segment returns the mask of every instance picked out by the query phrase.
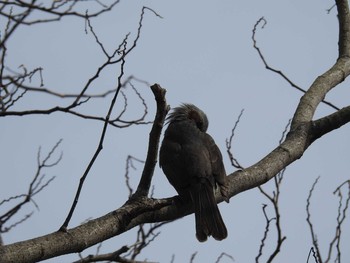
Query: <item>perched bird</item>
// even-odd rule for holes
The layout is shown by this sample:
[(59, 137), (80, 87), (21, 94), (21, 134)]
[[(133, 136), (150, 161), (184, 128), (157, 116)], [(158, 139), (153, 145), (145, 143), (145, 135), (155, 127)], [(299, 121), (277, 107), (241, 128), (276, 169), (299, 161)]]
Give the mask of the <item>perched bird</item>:
[(206, 241), (208, 236), (212, 236), (217, 240), (224, 240), (227, 236), (227, 230), (217, 205), (214, 192), (217, 186), (220, 188), (221, 195), (228, 201), (227, 195), (226, 174), (220, 150), (210, 135), (206, 133), (208, 126), (208, 120), (206, 114), (194, 105), (190, 104), (182, 104), (181, 106), (174, 109), (167, 118), (168, 124), (160, 150), (160, 155), (159, 159), (160, 165), (169, 181), (178, 193), (182, 201), (187, 202), (192, 202), (194, 207), (196, 227), (196, 237), (201, 242)]

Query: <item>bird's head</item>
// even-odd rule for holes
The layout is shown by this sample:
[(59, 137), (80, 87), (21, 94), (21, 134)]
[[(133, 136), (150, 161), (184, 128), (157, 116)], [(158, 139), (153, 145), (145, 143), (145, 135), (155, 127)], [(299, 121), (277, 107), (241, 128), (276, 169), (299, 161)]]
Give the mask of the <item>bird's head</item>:
[(203, 132), (206, 132), (208, 127), (208, 120), (206, 114), (201, 110), (199, 108), (192, 104), (183, 103), (181, 106), (174, 108), (167, 118), (168, 123), (173, 123), (173, 122), (189, 120), (193, 121), (199, 130)]

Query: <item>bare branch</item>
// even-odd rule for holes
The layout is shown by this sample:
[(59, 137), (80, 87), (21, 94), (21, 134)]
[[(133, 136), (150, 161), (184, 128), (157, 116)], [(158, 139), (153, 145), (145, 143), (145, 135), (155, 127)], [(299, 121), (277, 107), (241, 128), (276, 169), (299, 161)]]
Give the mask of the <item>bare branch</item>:
[[(131, 47), (127, 50), (128, 38), (128, 34), (124, 39), (117, 49), (110, 56), (105, 52), (104, 52), (107, 57), (107, 60), (103, 66), (99, 68), (97, 72), (86, 84), (84, 88), (76, 99), (72, 106), (77, 104), (88, 88), (93, 81), (98, 78), (100, 71), (106, 66), (110, 64), (119, 63), (120, 61), (120, 73), (118, 77), (118, 81), (117, 88), (111, 101), (110, 106), (106, 115), (104, 125), (101, 134), (98, 146), (83, 175), (80, 180), (74, 200), (70, 210), (63, 224), (60, 228), (60, 231), (66, 231), (67, 227), (72, 216), (79, 199), (80, 194), (85, 180), (90, 170), (102, 149), (103, 149), (103, 144), (110, 118), (117, 98), (120, 90), (122, 87), (122, 78), (124, 74), (125, 57), (135, 48), (141, 32), (142, 24), (144, 13), (146, 9), (150, 10), (158, 16), (160, 16), (152, 10), (146, 7), (143, 7), (139, 23), (138, 33)], [(120, 59), (113, 61), (112, 60), (117, 53), (121, 55)], [(150, 162), (147, 158), (145, 167), (151, 166), (146, 164)], [(98, 39), (95, 33), (95, 39)], [(93, 31), (92, 26), (90, 29)], [(154, 149), (157, 151), (158, 148)]]
[[(78, 3), (82, 3), (87, 1), (82, 0), (72, 1), (53, 1), (50, 5), (50, 2), (43, 1), (42, 3), (34, 3), (37, 1), (32, 1), (29, 3), (22, 1), (18, 0), (14, 2), (4, 1), (0, 1), (1, 3), (16, 9), (18, 13), (17, 15), (10, 14), (5, 10), (0, 11), (0, 15), (9, 18), (12, 22), (16, 24), (27, 25), (32, 25), (40, 23), (45, 23), (58, 21), (65, 17), (73, 17), (80, 18), (84, 19), (86, 16), (85, 12), (81, 12), (78, 7)], [(99, 5), (103, 8), (98, 9), (94, 12), (88, 15), (89, 18), (96, 17), (104, 13), (112, 10), (121, 0), (117, 0), (107, 5)], [(23, 16), (23, 13), (28, 12), (30, 13), (34, 11), (41, 12), (41, 19), (34, 19), (30, 20), (20, 19), (16, 18)], [(79, 8), (85, 10), (87, 8)], [(100, 1), (94, 1), (98, 3)], [(77, 7), (75, 11), (75, 7)]]
[(277, 255), (280, 251), (282, 244), (286, 238), (286, 236), (282, 236), (282, 232), (280, 220), (279, 203), (280, 188), (285, 170), (282, 170), (275, 178), (275, 189), (272, 195), (269, 195), (260, 185), (258, 188), (263, 195), (272, 203), (274, 209), (275, 217), (269, 219), (265, 210), (267, 205), (265, 203), (263, 206), (263, 210), (264, 216), (266, 220), (266, 225), (264, 235), (261, 241), (261, 246), (260, 244), (259, 252), (256, 258), (256, 262), (259, 262), (259, 259), (262, 255), (263, 248), (264, 248), (271, 221), (275, 220), (275, 225), (277, 233), (277, 241), (276, 246), (274, 250), (271, 254), (269, 258), (266, 262), (272, 262)]
[(170, 108), (166, 103), (165, 96), (166, 90), (162, 88), (159, 84), (155, 84), (150, 87), (155, 97), (157, 104), (157, 111), (150, 134), (149, 139), (149, 143), (147, 155), (145, 164), (141, 179), (139, 183), (138, 187), (133, 197), (136, 198), (140, 197), (144, 197), (148, 195), (152, 177), (157, 161), (159, 142), (160, 137), (165, 118)]
[[(279, 201), (280, 189), (286, 168), (285, 168), (277, 174), (274, 178), (274, 185), (275, 189), (273, 190), (272, 194), (268, 194), (262, 187), (263, 186), (258, 186), (258, 188), (263, 195), (272, 203), (274, 209), (275, 217), (269, 219), (265, 210), (267, 206), (265, 203), (263, 206), (263, 211), (266, 222), (265, 230), (264, 235), (261, 241), (259, 252), (256, 258), (256, 262), (258, 263), (260, 258), (263, 254), (263, 249), (265, 245), (265, 241), (268, 234), (271, 221), (275, 220), (275, 225), (277, 232), (277, 243), (275, 249), (270, 256), (267, 262), (272, 262), (275, 257), (280, 251), (283, 242), (286, 238), (286, 236), (282, 236), (282, 232), (280, 222)], [(282, 133), (282, 135), (278, 143), (281, 144), (285, 138), (291, 122), (291, 120), (289, 120)]]
[(140, 118), (129, 121), (123, 120), (121, 118), (126, 111), (128, 106), (127, 97), (121, 90), (124, 100), (124, 108), (116, 118), (110, 121), (115, 125), (117, 125), (116, 123), (120, 123), (122, 124), (118, 124), (118, 127), (123, 128), (129, 127), (130, 126), (134, 124), (149, 124), (152, 122), (144, 122), (144, 120), (148, 113), (148, 108), (147, 104), (145, 100), (142, 96), (141, 94), (132, 83), (132, 82), (127, 83), (129, 84), (139, 100), (140, 100), (143, 106), (144, 110), (143, 114)]
[(79, 260), (72, 262), (75, 263), (83, 263), (98, 262), (103, 261), (118, 262), (122, 262), (118, 259), (120, 259), (120, 255), (127, 252), (129, 249), (129, 247), (125, 246), (124, 246), (112, 253), (103, 254), (89, 255), (86, 257)]
[(313, 258), (314, 256), (315, 263), (319, 263), (319, 261), (318, 261), (316, 253), (313, 247), (311, 247), (308, 255), (307, 262), (305, 263), (309, 263), (309, 260), (312, 252)]
[[(262, 240), (261, 238), (261, 242), (258, 255), (256, 256), (255, 261), (257, 263), (259, 262), (259, 258), (263, 255), (263, 249), (265, 245), (265, 242), (267, 238), (267, 234), (268, 234), (271, 221), (277, 219), (275, 218), (268, 218), (267, 214), (266, 213), (266, 209), (267, 205), (265, 204), (263, 204), (262, 211), (263, 209), (264, 218), (265, 216), (266, 224), (264, 234)], [(261, 190), (262, 192), (262, 189)]]
[[(32, 216), (34, 212), (31, 212), (27, 214), (22, 217), (22, 218), (17, 221), (6, 227), (0, 231), (1, 233), (5, 233), (10, 231), (12, 229), (24, 222)], [(18, 209), (17, 213), (19, 211)], [(9, 217), (8, 219), (10, 219)]]
[(231, 150), (232, 146), (232, 143), (235, 131), (242, 116), (244, 111), (244, 109), (242, 109), (234, 125), (234, 126), (231, 131), (231, 135), (230, 135), (229, 139), (226, 139), (226, 147), (229, 158), (231, 162), (231, 165), (236, 168), (240, 169), (244, 169), (239, 163), (237, 159), (236, 158), (235, 159)]
[[(8, 69), (12, 74), (6, 75), (4, 71), (5, 67), (5, 63), (6, 46), (0, 49), (2, 52), (0, 57), (2, 62), (0, 70), (0, 100), (0, 117), (11, 116), (22, 116), (38, 114), (50, 114), (56, 112), (68, 113), (86, 119), (90, 119), (105, 122), (105, 118), (96, 116), (92, 116), (79, 112), (73, 110), (83, 103), (87, 102), (86, 98), (102, 98), (115, 92), (115, 88), (100, 94), (88, 95), (87, 91), (104, 70), (108, 67), (114, 64), (121, 63), (124, 58), (135, 48), (140, 37), (143, 24), (144, 15), (146, 10), (161, 18), (155, 11), (147, 7), (143, 7), (140, 17), (139, 24), (137, 31), (137, 35), (133, 41), (131, 47), (127, 47), (130, 33), (126, 35), (121, 44), (110, 55), (106, 50), (103, 44), (99, 39), (93, 28), (90, 18), (95, 16), (95, 14), (91, 15), (87, 14), (81, 15), (86, 19), (86, 23), (96, 42), (104, 54), (106, 59), (91, 78), (86, 83), (79, 94), (62, 94), (43, 87), (42, 67), (29, 71), (23, 66), (24, 73), (16, 73)], [(76, 99), (69, 106), (57, 106), (47, 109), (39, 109), (16, 111), (9, 111), (10, 108), (28, 92), (39, 92), (63, 98), (72, 98)], [(133, 120), (125, 120), (121, 119), (121, 115), (115, 118), (110, 118), (109, 123), (113, 126), (123, 128), (136, 124), (150, 124), (144, 120), (148, 112), (147, 104), (135, 87), (130, 81), (133, 80), (146, 83), (131, 76), (123, 83), (123, 87), (129, 84), (136, 95), (140, 100), (144, 108), (144, 112), (140, 118)], [(43, 11), (49, 12), (49, 8), (56, 9), (62, 8), (67, 1), (63, 1), (61, 5), (52, 6), (23, 4), (22, 7), (26, 7)], [(31, 80), (35, 73), (38, 72), (40, 80), (40, 87), (29, 86), (26, 82)], [(100, 5), (109, 10), (119, 1), (117, 1), (110, 5)], [(77, 1), (73, 1), (69, 9), (72, 9)], [(6, 2), (7, 6), (11, 4)]]
[(215, 263), (219, 263), (223, 257), (226, 257), (232, 260), (233, 263), (235, 261), (233, 257), (232, 256), (228, 254), (223, 252), (224, 253), (221, 253), (215, 262)]
[(336, 8), (336, 4), (333, 4), (333, 5), (325, 11), (329, 14), (330, 14), (330, 13), (335, 6)]
[[(267, 22), (265, 18), (261, 17), (256, 23), (252, 31), (252, 36), (253, 46), (256, 50), (258, 53), (260, 58), (264, 64), (266, 69), (267, 69), (279, 75), (284, 79), (294, 88), (304, 93), (307, 91), (297, 85), (292, 81), (281, 71), (271, 67), (267, 62), (259, 47), (257, 46), (257, 42), (255, 37), (257, 28), (260, 23), (263, 23), (261, 27), (262, 28), (266, 27)], [(328, 101), (322, 100), (323, 103), (331, 107), (336, 110), (340, 109)]]
[(311, 130), (312, 128), (311, 136), (310, 138), (311, 142), (336, 129), (350, 122), (350, 106), (347, 106), (332, 114), (326, 116), (317, 120), (313, 121)]
[(42, 174), (42, 170), (45, 168), (50, 168), (57, 165), (60, 161), (62, 157), (62, 153), (56, 160), (52, 160), (52, 156), (56, 151), (62, 140), (59, 140), (56, 144), (46, 156), (42, 161), (40, 155), (40, 147), (38, 153), (37, 170), (29, 186), (28, 190), (26, 194), (22, 194), (15, 196), (10, 197), (1, 201), (0, 206), (5, 203), (9, 203), (21, 199), (23, 199), (7, 211), (0, 215), (0, 233), (8, 232), (13, 228), (30, 218), (33, 213), (33, 211), (25, 215), (20, 219), (8, 226), (5, 226), (14, 216), (18, 214), (22, 207), (31, 201), (38, 210), (39, 206), (35, 203), (33, 197), (39, 193), (50, 184), (55, 177), (50, 178), (44, 182), (46, 178), (45, 174)]
[(136, 169), (133, 163), (133, 161), (136, 161), (141, 163), (145, 163), (145, 162), (130, 155), (128, 155), (126, 161), (125, 175), (125, 179), (126, 185), (129, 191), (129, 198), (131, 197), (133, 193), (133, 189), (130, 184), (129, 175), (129, 169), (130, 167), (134, 169), (134, 170)]
[[(350, 3), (346, 0), (336, 0), (336, 4), (338, 13), (339, 29), (339, 38), (338, 45), (339, 59), (344, 58), (347, 62), (350, 58), (350, 29), (349, 31), (350, 25), (349, 4)], [(341, 81), (345, 79), (349, 74), (349, 70), (347, 70), (343, 72), (343, 78)]]
[[(115, 251), (111, 253), (103, 254), (99, 254), (98, 252), (94, 255), (90, 255), (86, 257), (74, 262), (75, 263), (97, 262), (101, 261), (122, 262), (129, 262), (135, 263), (140, 262), (147, 263), (151, 263), (151, 261), (145, 260), (139, 261), (135, 259), (141, 252), (145, 248), (159, 236), (160, 232), (154, 232), (160, 227), (169, 222), (162, 222), (164, 223), (150, 224), (148, 230), (145, 230), (145, 225), (143, 224), (140, 225), (137, 234), (136, 240), (134, 244), (127, 246), (126, 245)], [(121, 254), (126, 254), (122, 256)]]
[(342, 234), (342, 226), (346, 218), (346, 214), (349, 207), (350, 197), (350, 180), (349, 180), (344, 183), (348, 183), (348, 187), (347, 191), (348, 193), (346, 198), (344, 202), (344, 197), (341, 191), (341, 187), (345, 185), (343, 182), (340, 186), (336, 187), (338, 188), (334, 191), (334, 194), (337, 194), (339, 198), (337, 221), (336, 230), (333, 238), (329, 245), (328, 255), (326, 261), (324, 262), (329, 262), (331, 258), (332, 254), (333, 247), (335, 246), (336, 250), (336, 257), (335, 262), (341, 262), (341, 257), (340, 242)]
[[(330, 90), (344, 80), (350, 73), (350, 59), (345, 56), (340, 56), (333, 67), (321, 76), (317, 78), (308, 90), (302, 97), (292, 119), (290, 131), (288, 133), (285, 140), (276, 148), (261, 160), (255, 164), (241, 171), (237, 171), (227, 178), (230, 184), (229, 195), (232, 196), (238, 193), (258, 186), (266, 182), (276, 176), (277, 174), (291, 163), (300, 158), (314, 140), (313, 133), (318, 134), (312, 128), (314, 124), (312, 120), (316, 109), (319, 104)], [(341, 1), (342, 10), (337, 11), (342, 13), (341, 17), (348, 17), (344, 20), (350, 19), (350, 15), (347, 1)], [(339, 31), (346, 31), (350, 27), (345, 27), (346, 22), (339, 22), (339, 26), (344, 28)], [(350, 36), (339, 40), (341, 42), (347, 41), (350, 46)], [(346, 119), (340, 126), (348, 122)], [(345, 32), (342, 36), (348, 36)]]
[[(330, 243), (329, 242), (329, 247), (326, 260), (322, 261), (321, 253), (318, 242), (317, 236), (314, 230), (313, 224), (311, 221), (310, 204), (310, 200), (316, 184), (318, 182), (319, 176), (312, 186), (309, 192), (309, 195), (307, 199), (307, 204), (306, 208), (307, 214), (307, 221), (309, 226), (312, 239), (313, 245), (316, 251), (316, 253), (313, 250), (314, 256), (317, 260), (317, 262), (326, 262), (324, 263), (330, 262), (333, 255), (333, 251), (335, 248), (336, 252), (335, 257), (336, 257), (334, 262), (341, 262), (341, 253), (340, 244), (342, 233), (342, 226), (346, 218), (346, 214), (349, 207), (350, 197), (350, 180), (345, 181), (345, 182), (338, 186), (334, 192), (334, 194), (337, 194), (339, 198), (338, 213), (336, 219), (337, 223), (334, 236)], [(341, 191), (341, 188), (348, 183), (347, 196), (345, 199)], [(318, 256), (315, 257), (315, 253)]]
[[(98, 147), (97, 148), (86, 169), (83, 175), (80, 179), (80, 180), (74, 200), (70, 210), (63, 224), (60, 228), (59, 230), (62, 231), (66, 231), (79, 199), (82, 188), (86, 178), (89, 173), (89, 172), (97, 158), (99, 154), (103, 148), (104, 139), (107, 131), (109, 119), (115, 105), (116, 100), (118, 96), (119, 92), (121, 88), (121, 80), (124, 74), (124, 69), (125, 61), (123, 58), (121, 65), (120, 73), (118, 77), (118, 85), (113, 98), (111, 101), (108, 111), (106, 115), (105, 120), (99, 141)], [(125, 44), (126, 46), (126, 41)]]
[[(141, 13), (139, 22), (139, 26), (137, 30), (137, 34), (132, 45), (126, 53), (126, 55), (133, 50), (136, 46), (141, 34), (141, 30), (143, 26), (143, 22), (145, 11), (147, 10), (151, 12), (159, 18), (163, 18), (162, 16), (157, 13), (157, 12), (150, 8), (145, 6), (143, 6)], [(118, 63), (118, 61), (113, 62), (116, 63)]]
[[(100, 40), (99, 39), (97, 35), (94, 30), (90, 20), (88, 16), (88, 11), (86, 11), (86, 22), (89, 27), (90, 31), (94, 37), (96, 42), (100, 47), (100, 48), (103, 52), (106, 57), (109, 58), (111, 57), (106, 50), (104, 46)], [(87, 29), (85, 32), (88, 33)], [(112, 56), (113, 58), (113, 55)]]
[(331, 68), (316, 79), (305, 94), (302, 97), (296, 110), (292, 121), (291, 128), (293, 130), (302, 123), (310, 122), (315, 112), (317, 107), (329, 91), (342, 82), (350, 73), (350, 34), (349, 30), (350, 26), (350, 19), (348, 1), (344, 0), (337, 0), (336, 2), (338, 10), (339, 24), (339, 55), (337, 61)]
[(198, 252), (194, 252), (191, 256), (190, 261), (190, 263), (193, 263), (196, 256)]
[(307, 216), (306, 220), (309, 226), (311, 235), (312, 241), (314, 248), (316, 251), (317, 259), (319, 262), (323, 262), (322, 259), (319, 246), (317, 237), (314, 231), (314, 229), (313, 225), (311, 221), (310, 204), (311, 197), (315, 188), (316, 185), (320, 177), (317, 177), (310, 190), (308, 195), (306, 208)]
[(279, 145), (282, 144), (283, 141), (285, 140), (286, 136), (287, 133), (291, 123), (291, 119), (289, 119), (287, 124), (286, 124), (285, 128), (282, 133), (282, 135), (279, 141)]
[(150, 224), (148, 230), (145, 230), (144, 226), (142, 223), (139, 227), (139, 229), (137, 233), (137, 239), (130, 251), (130, 259), (133, 260), (139, 255), (144, 248), (145, 248), (152, 242), (160, 235), (160, 232), (155, 232), (156, 230), (165, 224), (170, 223), (168, 222), (160, 222), (162, 223)]

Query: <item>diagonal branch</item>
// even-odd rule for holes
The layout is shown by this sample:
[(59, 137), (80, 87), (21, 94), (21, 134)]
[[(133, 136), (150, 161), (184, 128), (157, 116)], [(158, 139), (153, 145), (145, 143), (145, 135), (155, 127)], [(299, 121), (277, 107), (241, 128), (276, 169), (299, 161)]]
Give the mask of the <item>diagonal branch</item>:
[(350, 106), (347, 106), (334, 113), (314, 121), (313, 123), (312, 132), (312, 136), (311, 141), (313, 141), (334, 130), (340, 127), (349, 122), (350, 122)]
[(55, 166), (60, 162), (62, 158), (62, 153), (54, 162), (52, 156), (56, 151), (62, 140), (59, 140), (43, 160), (40, 157), (40, 153), (41, 149), (39, 148), (37, 159), (37, 170), (28, 188), (27, 193), (14, 196), (8, 198), (0, 201), (0, 206), (6, 203), (14, 202), (18, 200), (22, 200), (15, 205), (6, 212), (0, 215), (0, 233), (4, 233), (9, 231), (13, 228), (22, 223), (29, 218), (30, 218), (33, 212), (28, 213), (20, 219), (10, 225), (5, 226), (14, 216), (18, 215), (19, 212), (27, 203), (32, 202), (38, 209), (38, 205), (34, 202), (34, 197), (50, 184), (56, 177), (52, 177), (47, 179), (46, 175), (42, 173), (45, 168), (49, 168)]
[(89, 172), (97, 158), (100, 152), (102, 151), (103, 147), (104, 140), (107, 130), (110, 117), (113, 110), (120, 90), (122, 86), (122, 84), (121, 80), (124, 74), (124, 70), (125, 60), (123, 60), (121, 64), (121, 68), (120, 73), (118, 77), (118, 84), (113, 98), (111, 101), (105, 120), (101, 134), (98, 146), (84, 173), (80, 180), (75, 197), (72, 204), (71, 208), (63, 224), (60, 228), (59, 230), (62, 231), (66, 231), (68, 225), (71, 219), (79, 199), (82, 188), (86, 178), (89, 173)]
[(240, 169), (244, 169), (244, 168), (238, 161), (234, 156), (231, 149), (232, 149), (233, 138), (234, 138), (236, 128), (237, 128), (244, 111), (244, 109), (242, 109), (235, 123), (233, 128), (232, 128), (230, 137), (226, 139), (226, 150), (230, 160), (233, 167)]
[[(336, 120), (333, 116), (333, 123), (331, 123), (323, 130), (322, 134), (314, 129), (314, 124), (321, 125), (321, 122), (311, 122), (317, 107), (329, 91), (344, 80), (350, 73), (350, 57), (343, 56), (345, 51), (342, 51), (337, 61), (333, 67), (325, 73), (316, 79), (307, 92), (303, 95), (292, 119), (290, 131), (283, 142), (260, 161), (244, 170), (233, 173), (228, 179), (230, 184), (229, 189), (229, 195), (232, 196), (243, 191), (256, 187), (270, 180), (291, 163), (301, 158), (306, 150), (317, 138), (349, 122), (349, 118), (343, 118), (343, 120)], [(348, 0), (337, 1), (339, 16), (339, 32), (347, 32), (350, 28), (342, 28), (347, 26), (350, 19)], [(350, 47), (350, 34), (340, 33), (339, 44), (341, 46)], [(348, 115), (348, 108), (337, 111), (338, 115)], [(345, 40), (347, 44), (343, 43)]]
[(323, 262), (322, 259), (320, 250), (317, 237), (314, 230), (313, 224), (311, 221), (310, 204), (311, 204), (310, 200), (316, 185), (320, 177), (317, 177), (310, 190), (308, 195), (306, 208), (307, 216), (306, 220), (309, 226), (312, 240), (313, 246), (315, 251), (314, 254), (315, 257), (318, 261)]
[[(262, 23), (263, 23), (261, 27), (262, 28), (264, 28), (267, 23), (266, 19), (262, 16), (255, 24), (253, 29), (252, 32), (252, 36), (253, 46), (256, 50), (258, 53), (260, 58), (264, 64), (266, 69), (271, 71), (279, 75), (285, 80), (294, 88), (306, 94), (306, 90), (300, 87), (291, 80), (280, 70), (274, 68), (269, 65), (266, 60), (260, 48), (258, 47), (257, 42), (255, 37), (256, 35), (257, 26)], [(323, 103), (327, 105), (336, 110), (338, 110), (338, 107), (337, 107), (331, 103), (325, 100), (322, 100)]]
[(339, 26), (339, 55), (335, 64), (327, 71), (316, 79), (306, 93), (301, 98), (292, 121), (291, 128), (293, 131), (299, 124), (311, 121), (318, 105), (324, 98), (329, 91), (339, 84), (344, 81), (346, 77), (350, 75), (350, 34), (349, 30), (350, 26), (350, 18), (348, 2), (347, 0), (337, 0), (336, 2), (338, 10)]

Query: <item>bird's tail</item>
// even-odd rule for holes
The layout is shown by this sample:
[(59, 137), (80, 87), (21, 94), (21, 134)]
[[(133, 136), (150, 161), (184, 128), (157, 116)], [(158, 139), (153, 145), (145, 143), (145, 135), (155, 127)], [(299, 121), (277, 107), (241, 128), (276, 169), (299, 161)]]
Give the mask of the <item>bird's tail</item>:
[(214, 194), (213, 188), (209, 182), (201, 182), (195, 186), (195, 190), (191, 194), (192, 200), (194, 205), (196, 226), (196, 236), (199, 241), (202, 242), (206, 241), (208, 236), (213, 236), (214, 239), (219, 240), (224, 240), (227, 236), (227, 230), (217, 205)]

